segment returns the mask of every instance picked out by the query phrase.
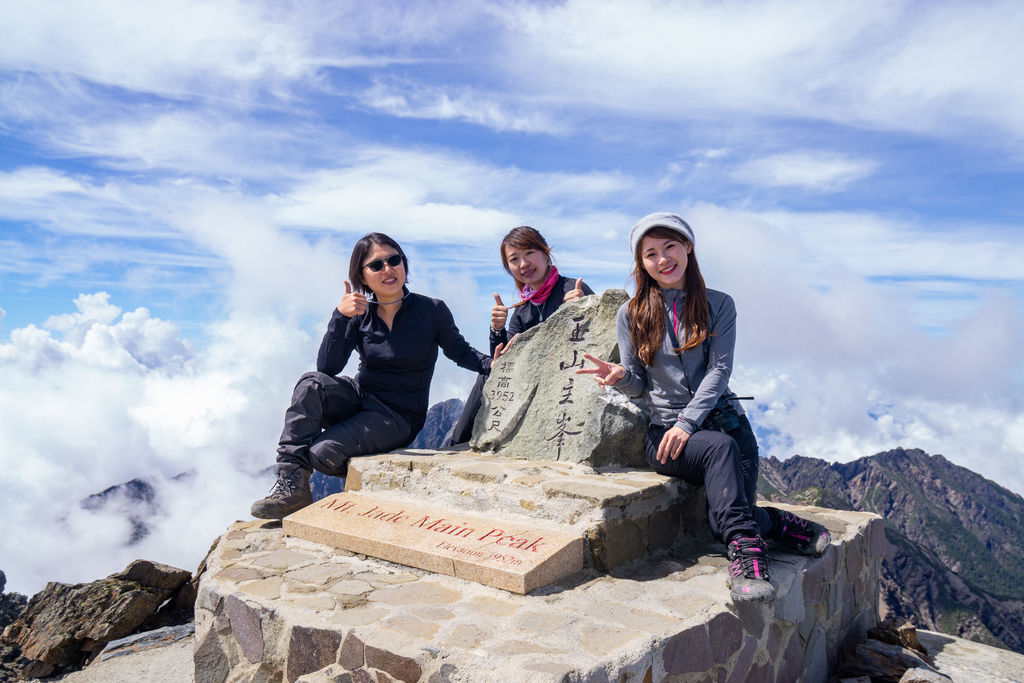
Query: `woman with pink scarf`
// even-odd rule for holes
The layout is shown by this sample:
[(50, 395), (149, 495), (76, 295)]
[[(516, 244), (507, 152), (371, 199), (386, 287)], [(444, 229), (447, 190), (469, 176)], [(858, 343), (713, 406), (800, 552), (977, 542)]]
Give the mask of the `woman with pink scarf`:
[[(494, 293), (495, 304), (492, 309), (490, 333), (490, 349), (492, 358), (496, 351), (504, 350), (516, 335), (547, 320), (561, 304), (594, 293), (580, 278), (575, 279), (560, 275), (552, 260), (550, 248), (542, 235), (531, 226), (519, 226), (510, 231), (501, 242), (500, 255), (503, 267), (513, 278), (520, 297), (519, 302), (506, 306), (498, 293)], [(463, 413), (453, 432), (452, 445), (467, 442), (470, 438), (475, 417), (481, 403), (484, 376), (480, 376), (467, 399)]]

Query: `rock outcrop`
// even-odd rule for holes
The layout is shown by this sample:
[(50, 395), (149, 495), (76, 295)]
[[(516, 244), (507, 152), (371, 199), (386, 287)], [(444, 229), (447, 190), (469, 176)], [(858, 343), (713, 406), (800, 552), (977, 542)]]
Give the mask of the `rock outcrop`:
[(641, 402), (628, 400), (619, 391), (599, 386), (589, 375), (577, 375), (574, 371), (585, 366), (584, 352), (603, 359), (618, 360), (615, 321), (616, 311), (627, 298), (625, 290), (609, 290), (600, 295), (591, 295), (562, 306), (544, 323), (517, 336), (507, 352), (493, 366), (484, 387), (483, 402), (476, 419), (470, 446), (476, 451), (490, 451), (506, 457), (582, 463), (595, 467), (622, 465), (644, 466), (642, 443), (648, 421)]
[(5, 593), (4, 590), (6, 586), (6, 574), (0, 569), (0, 631), (17, 619), (24, 610), (27, 603), (27, 597), (19, 593)]
[(132, 634), (169, 599), (175, 596), (191, 578), (191, 572), (144, 560), (137, 560), (121, 572), (91, 583), (71, 585), (51, 582), (39, 593), (32, 597), (22, 615), (5, 629), (3, 639), (19, 646), (22, 653), (30, 662), (22, 674), (26, 677), (44, 677), (69, 667), (77, 667), (100, 651), (108, 642)]
[[(19, 593), (5, 593), (6, 581), (6, 575), (0, 570), (0, 634), (10, 624), (14, 622), (23, 612), (27, 603), (27, 597)], [(0, 680), (13, 680), (28, 663), (21, 655), (20, 649), (15, 643), (6, 641), (0, 637)]]

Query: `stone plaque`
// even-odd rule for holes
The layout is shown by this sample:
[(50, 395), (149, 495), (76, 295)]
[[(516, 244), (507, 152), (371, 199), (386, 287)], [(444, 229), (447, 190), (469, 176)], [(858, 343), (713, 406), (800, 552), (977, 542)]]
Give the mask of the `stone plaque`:
[(583, 540), (581, 535), (517, 520), (484, 517), (417, 503), (413, 504), (355, 492), (346, 492), (331, 495), (283, 519), (283, 530), (288, 535), (403, 564), (523, 594), (581, 570), (583, 566)]
[(615, 314), (628, 297), (624, 290), (609, 290), (600, 295), (593, 295), (562, 305), (547, 321), (517, 336), (505, 354), (494, 363), (484, 388), (482, 405), (477, 414), (470, 444), (473, 449), (515, 458), (583, 463), (593, 467), (619, 465), (644, 467), (643, 438), (648, 422), (643, 402), (629, 400), (617, 390), (600, 386), (591, 375), (577, 375), (576, 370), (587, 366), (583, 353), (618, 362)]

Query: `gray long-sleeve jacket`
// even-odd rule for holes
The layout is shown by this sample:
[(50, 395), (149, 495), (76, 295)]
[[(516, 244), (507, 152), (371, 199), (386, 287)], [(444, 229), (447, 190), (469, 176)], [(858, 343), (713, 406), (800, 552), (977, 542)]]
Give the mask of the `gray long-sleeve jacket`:
[(736, 306), (729, 295), (712, 289), (707, 290), (710, 312), (708, 341), (679, 355), (675, 354), (669, 331), (673, 324), (673, 300), (681, 317), (686, 294), (684, 290), (662, 289), (666, 311), (663, 339), (650, 367), (644, 367), (635, 354), (630, 334), (632, 326), (628, 313), (628, 302), (620, 307), (617, 316), (617, 336), (622, 364), (627, 374), (613, 386), (631, 398), (647, 393), (652, 422), (668, 427), (678, 426), (690, 435), (696, 431), (719, 401), (729, 401), (741, 415), (742, 409), (727, 385), (732, 369), (736, 332)]

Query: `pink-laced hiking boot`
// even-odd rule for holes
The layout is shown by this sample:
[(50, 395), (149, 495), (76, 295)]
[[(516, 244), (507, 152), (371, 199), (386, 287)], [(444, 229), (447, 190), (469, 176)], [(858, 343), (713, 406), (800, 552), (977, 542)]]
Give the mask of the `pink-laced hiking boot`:
[(778, 545), (780, 549), (793, 551), (813, 557), (820, 557), (828, 547), (831, 540), (829, 532), (823, 525), (797, 516), (787, 511), (776, 508), (767, 508), (775, 519), (776, 526), (769, 540)]
[(727, 552), (730, 562), (728, 584), (733, 602), (756, 601), (770, 601), (776, 598), (776, 588), (771, 584), (767, 570), (768, 556), (766, 545), (762, 539), (756, 536), (734, 538), (728, 545)]

